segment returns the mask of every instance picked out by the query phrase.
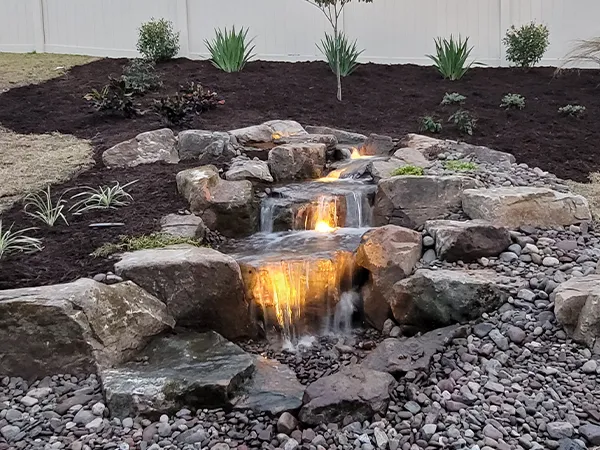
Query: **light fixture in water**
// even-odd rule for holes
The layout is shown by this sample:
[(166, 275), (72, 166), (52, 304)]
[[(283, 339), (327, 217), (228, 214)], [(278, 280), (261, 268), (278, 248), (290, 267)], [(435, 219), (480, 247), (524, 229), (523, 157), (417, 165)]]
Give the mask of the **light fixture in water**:
[(316, 201), (308, 205), (305, 218), (305, 230), (314, 230), (318, 232), (326, 232), (324, 233), (335, 231), (339, 226), (338, 200), (336, 197), (320, 196)]
[(325, 221), (321, 220), (322, 221), (318, 221), (315, 225), (314, 230), (318, 232), (331, 232), (336, 230), (336, 228), (331, 226), (330, 224)]
[(352, 147), (351, 158), (351, 159), (355, 160), (356, 159), (367, 159), (372, 158), (372, 155), (362, 155), (359, 150), (355, 147)]

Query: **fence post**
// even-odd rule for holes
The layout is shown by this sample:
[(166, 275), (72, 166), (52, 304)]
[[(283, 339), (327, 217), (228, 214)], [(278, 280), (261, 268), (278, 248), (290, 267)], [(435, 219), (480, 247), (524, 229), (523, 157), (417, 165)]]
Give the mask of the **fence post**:
[(35, 51), (41, 53), (45, 52), (45, 22), (44, 18), (45, 4), (46, 0), (29, 0), (31, 1), (33, 17), (34, 41), (34, 47)]
[(190, 41), (189, 38), (188, 15), (188, 0), (176, 0), (177, 10), (177, 23), (179, 28), (180, 36), (180, 48), (179, 55), (185, 57), (190, 58), (190, 52), (189, 45)]
[(511, 11), (510, 4), (511, 0), (499, 0), (500, 4), (499, 25), (499, 51), (500, 57), (499, 66), (507, 66), (506, 53), (504, 45), (502, 41), (504, 37), (506, 32), (512, 23)]

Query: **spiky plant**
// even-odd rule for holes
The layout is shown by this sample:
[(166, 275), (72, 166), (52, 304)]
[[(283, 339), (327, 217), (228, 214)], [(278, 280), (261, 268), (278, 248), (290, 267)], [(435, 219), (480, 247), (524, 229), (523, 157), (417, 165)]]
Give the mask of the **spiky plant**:
[(229, 32), (226, 27), (223, 31), (217, 28), (215, 38), (211, 41), (205, 40), (206, 45), (211, 55), (211, 60), (213, 65), (221, 70), (228, 73), (241, 71), (245, 66), (255, 55), (251, 52), (254, 50), (253, 39), (247, 40), (248, 29), (243, 28), (237, 33), (234, 25)]
[(436, 51), (435, 55), (425, 55), (433, 61), (434, 65), (443, 77), (452, 81), (461, 79), (470, 68), (474, 65), (483, 65), (475, 61), (466, 63), (474, 47), (469, 48), (468, 43), (469, 39), (468, 37), (463, 40), (460, 35), (456, 41), (452, 35), (448, 39), (436, 38), (435, 43)]
[(125, 189), (138, 181), (138, 179), (121, 186), (118, 181), (112, 186), (102, 186), (98, 188), (86, 187), (81, 188), (83, 191), (72, 196), (71, 199), (78, 199), (74, 205), (68, 211), (74, 211), (74, 214), (78, 215), (91, 210), (114, 209), (127, 205), (134, 199)]
[(325, 33), (325, 38), (321, 41), (321, 45), (316, 45), (326, 58), (329, 65), (334, 74), (339, 66), (340, 76), (345, 77), (351, 74), (358, 67), (358, 58), (363, 51), (358, 51), (356, 41), (350, 43), (344, 33), (340, 32), (334, 36)]
[(52, 228), (60, 219), (67, 225), (69, 225), (67, 220), (63, 212), (66, 202), (60, 196), (56, 203), (52, 202), (50, 187), (48, 186), (46, 190), (40, 193), (28, 194), (24, 200), (25, 205), (24, 208), (25, 213), (41, 221)]
[(28, 236), (24, 234), (36, 228), (28, 228), (16, 231), (13, 231), (14, 224), (7, 229), (3, 227), (2, 221), (0, 219), (0, 260), (1, 260), (12, 254), (19, 253), (31, 253), (42, 250), (42, 243), (40, 239)]

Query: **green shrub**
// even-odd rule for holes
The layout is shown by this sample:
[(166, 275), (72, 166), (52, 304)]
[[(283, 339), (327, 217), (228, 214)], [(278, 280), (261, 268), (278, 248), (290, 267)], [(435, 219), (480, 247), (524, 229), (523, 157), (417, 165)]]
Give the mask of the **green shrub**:
[(164, 121), (168, 124), (178, 126), (189, 122), (190, 118), (188, 115), (189, 108), (187, 102), (183, 96), (179, 94), (172, 96), (167, 96), (154, 101), (153, 106), (154, 111), (163, 118)]
[(465, 110), (458, 110), (453, 114), (449, 117), (448, 122), (454, 124), (458, 129), (461, 133), (465, 134), (472, 135), (476, 125), (477, 120), (471, 116), (469, 112)]
[(447, 105), (462, 104), (466, 101), (466, 97), (458, 93), (454, 92), (455, 93), (445, 93), (441, 103), (443, 105)]
[(118, 79), (109, 77), (109, 83), (99, 91), (94, 89), (83, 97), (90, 102), (95, 109), (99, 111), (109, 111), (119, 113), (127, 117), (135, 116), (138, 112), (134, 105), (132, 97), (133, 93), (127, 89), (126, 82), (122, 79)]
[(442, 130), (442, 125), (440, 121), (436, 121), (432, 116), (426, 116), (421, 119), (419, 130), (421, 132), (440, 133)]
[(460, 172), (469, 171), (475, 171), (478, 167), (476, 163), (464, 161), (451, 160), (444, 163), (444, 169), (448, 170)]
[(191, 82), (185, 87), (181, 87), (179, 92), (173, 96), (168, 96), (154, 101), (153, 108), (155, 112), (161, 116), (168, 124), (175, 125), (181, 125), (190, 121), (190, 114), (200, 114), (216, 107), (224, 102), (218, 99), (217, 93), (210, 90), (197, 83)]
[(338, 32), (337, 35), (333, 35), (325, 34), (325, 38), (321, 41), (321, 45), (316, 45), (324, 55), (333, 73), (337, 72), (337, 59), (339, 56), (339, 62), (340, 76), (345, 77), (351, 74), (358, 66), (358, 58), (363, 51), (358, 51), (356, 41), (350, 43), (343, 32)]
[(474, 65), (480, 65), (480, 63), (474, 62), (467, 64), (467, 61), (474, 47), (468, 47), (468, 36), (464, 41), (460, 35), (456, 42), (451, 34), (450, 39), (435, 38), (436, 55), (425, 55), (434, 62), (434, 65), (445, 79), (456, 80), (461, 79), (468, 70)]
[(216, 67), (228, 73), (241, 71), (250, 59), (254, 57), (252, 53), (254, 46), (250, 46), (253, 40), (247, 41), (247, 37), (248, 29), (244, 30), (243, 28), (237, 33), (234, 26), (231, 31), (217, 29), (215, 37), (213, 41), (205, 41), (207, 47), (211, 55), (212, 64)]
[(533, 21), (529, 24), (517, 28), (513, 25), (507, 32), (503, 42), (506, 47), (506, 59), (518, 67), (528, 68), (532, 67), (540, 61), (545, 53), (549, 45), (549, 29), (544, 25), (536, 25)]
[(203, 245), (199, 239), (176, 236), (163, 233), (151, 233), (153, 234), (132, 237), (130, 236), (121, 236), (118, 243), (105, 243), (91, 254), (95, 257), (107, 257), (113, 254), (117, 253), (148, 249), (152, 249), (161, 248), (172, 245), (187, 244), (199, 247)]
[(577, 105), (573, 105), (569, 104), (558, 109), (559, 114), (566, 116), (575, 117), (580, 117), (585, 114), (586, 108), (585, 106)]
[(155, 62), (159, 62), (168, 60), (176, 56), (179, 50), (179, 33), (174, 32), (172, 22), (164, 19), (155, 20), (153, 17), (150, 21), (142, 24), (139, 30), (139, 35), (137, 45), (137, 49), (145, 58)]
[(407, 175), (413, 175), (420, 176), (424, 175), (424, 169), (421, 167), (416, 166), (412, 165), (407, 165), (396, 169), (391, 173), (392, 176)]
[(2, 222), (0, 219), (0, 260), (12, 254), (24, 252), (25, 253), (30, 253), (43, 250), (41, 239), (34, 238), (26, 235), (27, 232), (36, 229), (34, 228), (28, 228), (17, 231), (13, 231), (14, 224), (7, 229), (3, 227)]
[(125, 67), (121, 78), (125, 83), (126, 91), (138, 94), (142, 94), (146, 92), (160, 88), (162, 85), (159, 75), (155, 71), (155, 64), (151, 61), (138, 58), (133, 60)]
[(506, 94), (502, 99), (500, 107), (507, 109), (517, 109), (521, 110), (525, 108), (525, 97), (521, 95), (517, 94)]
[(188, 106), (190, 112), (199, 114), (215, 108), (220, 104), (224, 103), (223, 101), (219, 101), (217, 93), (205, 87), (199, 83), (190, 82), (188, 85), (180, 87), (180, 93)]

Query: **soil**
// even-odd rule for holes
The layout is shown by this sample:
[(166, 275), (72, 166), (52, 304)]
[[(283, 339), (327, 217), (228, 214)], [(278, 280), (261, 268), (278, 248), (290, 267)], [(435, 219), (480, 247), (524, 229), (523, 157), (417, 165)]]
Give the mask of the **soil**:
[[(199, 82), (217, 92), (226, 104), (193, 119), (187, 129), (229, 130), (274, 119), (294, 119), (305, 125), (326, 125), (358, 132), (386, 134), (398, 138), (409, 132), (418, 132), (419, 117), (433, 115), (445, 122), (440, 138), (463, 138), (446, 120), (457, 108), (440, 106), (444, 92), (458, 92), (468, 97), (464, 107), (478, 118), (477, 129), (466, 141), (513, 153), (517, 160), (552, 172), (563, 178), (586, 182), (588, 173), (600, 170), (598, 113), (600, 109), (600, 70), (570, 70), (555, 78), (553, 68), (536, 68), (527, 72), (515, 69), (471, 69), (461, 81), (443, 81), (434, 68), (409, 65), (361, 65), (355, 73), (343, 80), (344, 102), (335, 99), (335, 78), (323, 62), (298, 63), (252, 62), (239, 74), (222, 73), (207, 62), (178, 59), (157, 66), (165, 85), (160, 90), (135, 100), (144, 114), (131, 119), (95, 112), (83, 98), (86, 93), (105, 84), (109, 75), (120, 75), (125, 59), (104, 59), (71, 69), (67, 74), (40, 84), (14, 88), (0, 95), (0, 124), (19, 133), (43, 133), (57, 131), (92, 140), (97, 165), (65, 184), (52, 188), (57, 195), (76, 186), (95, 186), (139, 180), (129, 189), (135, 200), (132, 205), (117, 210), (73, 217), (69, 215), (70, 226), (60, 225), (50, 229), (23, 214), (20, 204), (2, 215), (4, 227), (15, 224), (15, 229), (41, 227), (27, 234), (43, 238), (45, 249), (39, 253), (12, 256), (0, 263), (0, 289), (60, 283), (111, 270), (113, 261), (91, 257), (90, 253), (106, 242), (116, 242), (120, 235), (137, 235), (157, 231), (161, 216), (187, 207), (176, 191), (174, 174), (194, 163), (174, 165), (153, 164), (124, 170), (109, 170), (101, 166), (100, 156), (102, 151), (141, 132), (166, 126), (151, 110), (152, 101), (158, 97), (175, 93), (179, 86), (191, 81)], [(506, 93), (517, 93), (525, 96), (527, 105), (523, 111), (505, 111), (498, 106)], [(588, 109), (581, 119), (561, 117), (556, 110), (567, 104), (582, 104)], [(88, 228), (93, 222), (124, 222), (126, 226), (111, 228)]]

